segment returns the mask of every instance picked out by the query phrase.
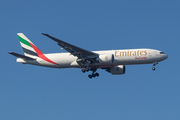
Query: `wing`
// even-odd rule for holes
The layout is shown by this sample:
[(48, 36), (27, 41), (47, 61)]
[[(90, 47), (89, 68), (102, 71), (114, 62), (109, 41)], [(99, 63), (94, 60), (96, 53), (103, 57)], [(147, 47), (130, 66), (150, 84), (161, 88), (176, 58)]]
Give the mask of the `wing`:
[(59, 46), (60, 46), (71, 54), (78, 57), (77, 63), (78, 62), (82, 62), (91, 61), (89, 62), (93, 63), (97, 62), (96, 59), (99, 55), (93, 52), (83, 49), (68, 43), (61, 40), (53, 37), (48, 34), (42, 33), (44, 35), (50, 38), (56, 42), (57, 42)]

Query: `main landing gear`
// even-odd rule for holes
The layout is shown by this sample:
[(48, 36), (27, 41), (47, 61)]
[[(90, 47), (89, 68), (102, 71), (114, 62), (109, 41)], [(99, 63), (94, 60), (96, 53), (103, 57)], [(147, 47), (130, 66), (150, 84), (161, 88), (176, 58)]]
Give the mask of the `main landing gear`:
[[(81, 71), (84, 73), (89, 71), (89, 70), (92, 71), (92, 74), (90, 74), (88, 76), (90, 79), (94, 77), (98, 77), (99, 76), (99, 73), (96, 72), (97, 68), (83, 68)], [(96, 73), (95, 72), (96, 72)]]
[(89, 68), (83, 68), (81, 71), (84, 73), (89, 71)]
[(159, 62), (154, 62), (153, 65), (152, 69), (154, 72), (155, 68), (155, 67), (158, 63)]
[(96, 74), (92, 73), (92, 76), (90, 73), (88, 76), (91, 80), (92, 77), (96, 77), (97, 76), (98, 78), (99, 74), (100, 73), (94, 73)]

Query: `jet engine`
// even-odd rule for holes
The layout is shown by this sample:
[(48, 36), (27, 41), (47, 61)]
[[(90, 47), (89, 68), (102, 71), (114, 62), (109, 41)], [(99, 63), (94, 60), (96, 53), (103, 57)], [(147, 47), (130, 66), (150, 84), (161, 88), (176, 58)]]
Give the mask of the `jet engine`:
[(97, 57), (97, 61), (99, 61), (99, 63), (108, 64), (112, 64), (114, 61), (114, 55), (112, 54), (103, 54), (105, 55), (100, 55), (98, 59)]
[(125, 65), (119, 65), (117, 66), (111, 67), (109, 71), (107, 72), (109, 72), (113, 75), (116, 75), (125, 74)]

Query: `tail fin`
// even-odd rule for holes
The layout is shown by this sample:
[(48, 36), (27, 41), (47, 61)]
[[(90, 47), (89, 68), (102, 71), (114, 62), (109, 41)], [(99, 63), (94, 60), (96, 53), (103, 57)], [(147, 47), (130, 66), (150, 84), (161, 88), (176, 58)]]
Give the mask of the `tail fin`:
[(32, 58), (37, 58), (38, 57), (44, 60), (53, 64), (57, 64), (56, 65), (58, 64), (52, 61), (43, 54), (30, 40), (22, 33), (17, 33), (17, 34), (19, 38), (20, 43), (23, 49), (25, 56)]
[(24, 52), (24, 55), (30, 57), (38, 57), (38, 55), (37, 51), (41, 51), (26, 37), (23, 33), (17, 33), (19, 40)]

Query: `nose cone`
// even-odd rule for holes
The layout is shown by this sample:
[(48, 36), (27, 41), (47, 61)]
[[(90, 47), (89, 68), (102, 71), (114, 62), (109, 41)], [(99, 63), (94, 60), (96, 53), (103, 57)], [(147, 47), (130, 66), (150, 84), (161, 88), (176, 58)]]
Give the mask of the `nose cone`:
[(166, 54), (165, 53), (163, 57), (164, 59), (164, 60), (168, 58), (168, 55)]
[(157, 53), (157, 57), (159, 54), (160, 61), (162, 61), (168, 58), (168, 55), (161, 51), (160, 50), (158, 55)]
[(167, 53), (166, 55), (165, 53), (165, 59), (169, 58), (168, 57)]

